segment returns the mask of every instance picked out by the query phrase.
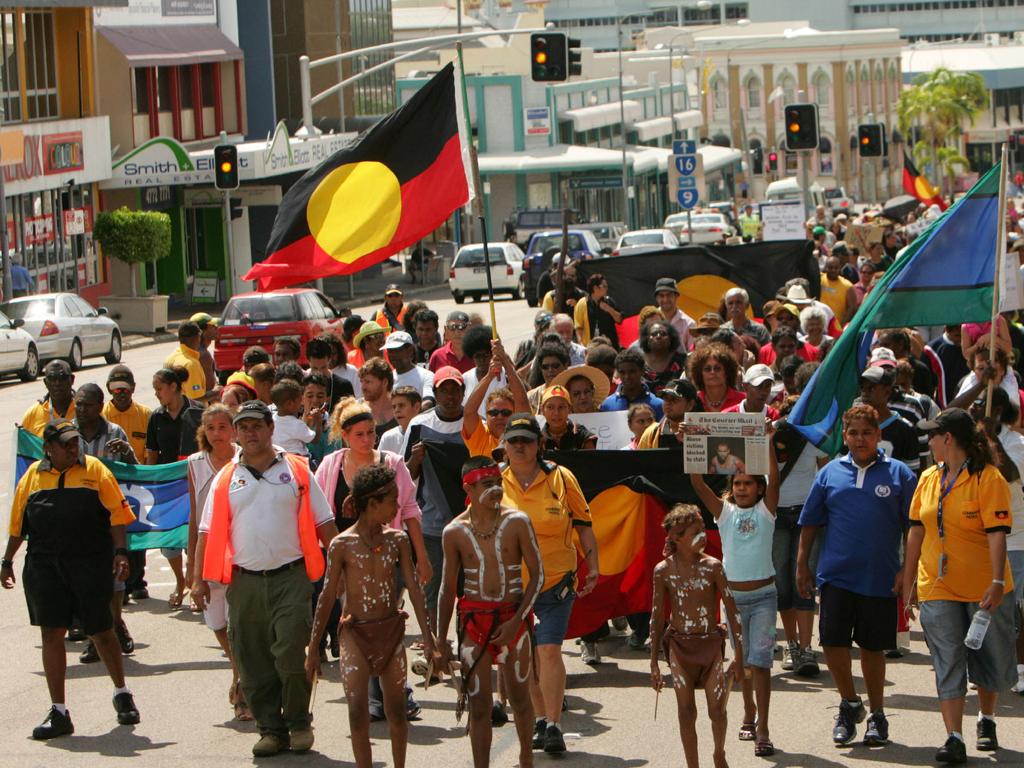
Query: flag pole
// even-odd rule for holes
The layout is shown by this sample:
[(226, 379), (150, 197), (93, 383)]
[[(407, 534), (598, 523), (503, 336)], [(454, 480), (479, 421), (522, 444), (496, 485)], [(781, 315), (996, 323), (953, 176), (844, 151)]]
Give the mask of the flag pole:
[[(457, 41), (456, 46), (457, 61), (462, 98), (463, 120), (465, 127), (468, 145), (474, 189), (474, 196), (468, 207), (472, 207), (481, 225), (481, 232), (484, 251), (488, 291), (488, 301), (490, 310), (492, 334), (492, 339), (498, 339), (493, 288), (490, 270), (490, 264), (482, 196), (483, 189), (480, 178), (477, 150), (472, 138), (471, 119), (468, 104), (468, 92), (464, 70), (462, 41)], [(470, 233), (472, 229), (470, 217)]]
[[(999, 300), (1002, 271), (1003, 253), (1005, 249), (1005, 227), (1007, 163), (1008, 155), (1005, 141), (1001, 150), (999, 187), (997, 215), (997, 234), (995, 256), (991, 327), (989, 335), (989, 358), (990, 366), (994, 367), (995, 361), (997, 330), (997, 324), (999, 317)], [(987, 389), (985, 412), (986, 417), (991, 416), (992, 406), (992, 398), (995, 382), (990, 379)]]

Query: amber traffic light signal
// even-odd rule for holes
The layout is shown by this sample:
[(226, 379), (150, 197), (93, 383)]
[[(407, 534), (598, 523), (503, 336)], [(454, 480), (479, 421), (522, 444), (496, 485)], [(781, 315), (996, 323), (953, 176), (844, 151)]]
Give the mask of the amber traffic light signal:
[(871, 124), (860, 124), (858, 127), (858, 149), (860, 157), (882, 157), (885, 153), (885, 135), (883, 125), (876, 123)]
[(566, 34), (560, 33), (545, 33), (533, 33), (530, 38), (531, 70), (532, 80), (539, 82), (552, 82), (565, 81), (568, 77), (569, 69), (568, 43)]
[(812, 103), (792, 104), (784, 106), (786, 143), (788, 151), (815, 150), (819, 147), (819, 137), (817, 105)]
[(232, 190), (239, 188), (238, 160), (237, 149), (235, 145), (222, 144), (214, 147), (215, 187), (219, 190)]

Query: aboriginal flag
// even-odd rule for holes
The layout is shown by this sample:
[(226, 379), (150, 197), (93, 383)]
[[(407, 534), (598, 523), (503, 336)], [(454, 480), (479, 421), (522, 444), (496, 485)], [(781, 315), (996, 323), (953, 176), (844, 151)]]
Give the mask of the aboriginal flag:
[(267, 247), (268, 258), (252, 267), (243, 279), (258, 281), (260, 290), (270, 290), (330, 276), (358, 272), (392, 255), (438, 228), (453, 211), (467, 203), (471, 195), (470, 166), (461, 123), (462, 112), (453, 64), (448, 64), (404, 104), (348, 145), (302, 176), (288, 191), (280, 204)]
[(902, 175), (902, 186), (905, 192), (926, 205), (937, 204), (943, 212), (947, 207), (938, 190), (933, 187), (927, 179), (918, 170), (905, 151), (904, 153), (904, 165)]
[(820, 272), (812, 241), (795, 240), (791, 241), (763, 242), (732, 246), (692, 245), (645, 254), (579, 262), (576, 270), (585, 278), (596, 273), (604, 274), (610, 287), (609, 292), (624, 316), (619, 328), (619, 341), (625, 346), (637, 338), (638, 313), (644, 305), (654, 305), (654, 287), (659, 278), (671, 278), (676, 281), (680, 294), (677, 305), (691, 317), (697, 319), (707, 311), (717, 312), (724, 293), (734, 287), (744, 288), (749, 294), (752, 308), (756, 314), (767, 300), (771, 300), (786, 281), (798, 277), (807, 278), (814, 298), (820, 295)]

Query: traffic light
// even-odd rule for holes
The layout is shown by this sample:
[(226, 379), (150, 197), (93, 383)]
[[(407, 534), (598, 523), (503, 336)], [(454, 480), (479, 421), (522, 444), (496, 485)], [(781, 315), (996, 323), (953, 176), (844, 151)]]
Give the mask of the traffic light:
[(752, 171), (754, 175), (762, 175), (764, 171), (763, 149), (759, 146), (750, 149), (752, 166), (753, 166)]
[(530, 40), (532, 81), (541, 82), (566, 81), (568, 74), (568, 51), (566, 34), (560, 33), (545, 33), (532, 33)]
[(237, 149), (235, 145), (222, 144), (214, 147), (215, 183), (215, 187), (219, 190), (232, 190), (239, 188), (238, 160)]
[(885, 140), (884, 129), (882, 125), (877, 123), (870, 124), (860, 124), (858, 127), (858, 143), (859, 155), (862, 157), (882, 157), (885, 153)]
[(768, 155), (768, 172), (774, 172), (778, 170), (778, 154), (773, 149)]
[(792, 104), (784, 106), (784, 110), (787, 150), (792, 151), (818, 149), (819, 143), (818, 116), (817, 105), (812, 103)]
[(582, 74), (582, 61), (581, 42), (579, 39), (567, 38), (567, 50), (568, 72), (568, 76), (578, 76)]

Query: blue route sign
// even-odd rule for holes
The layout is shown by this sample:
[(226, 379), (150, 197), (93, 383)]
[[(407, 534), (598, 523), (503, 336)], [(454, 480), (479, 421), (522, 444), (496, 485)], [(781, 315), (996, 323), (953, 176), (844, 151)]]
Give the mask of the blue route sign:
[(673, 154), (672, 161), (675, 172), (674, 177), (675, 183), (674, 193), (678, 204), (685, 210), (689, 210), (696, 206), (699, 199), (695, 175), (698, 167), (696, 140), (674, 140), (673, 145)]

